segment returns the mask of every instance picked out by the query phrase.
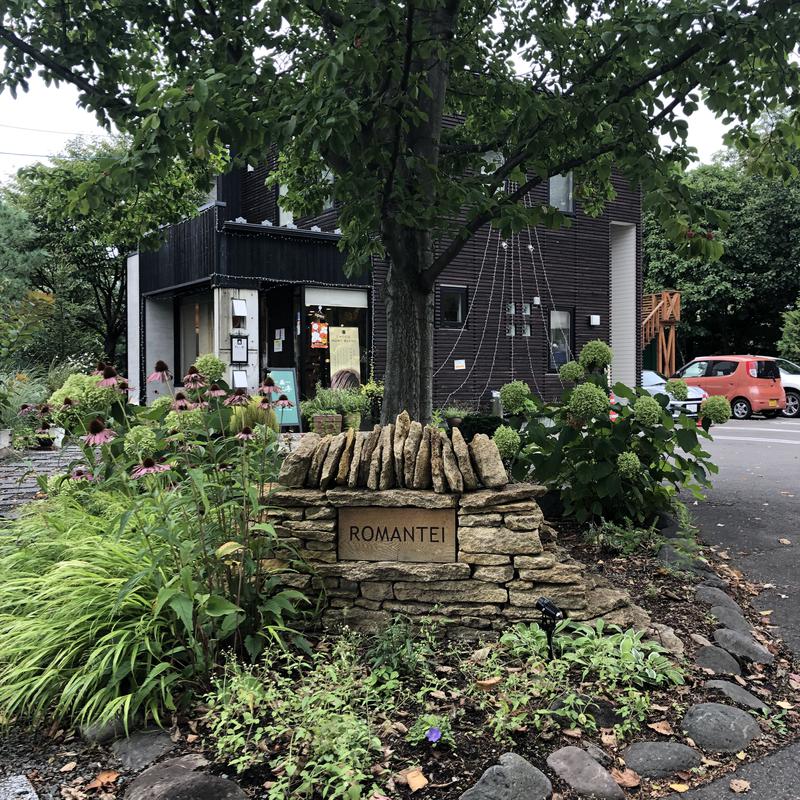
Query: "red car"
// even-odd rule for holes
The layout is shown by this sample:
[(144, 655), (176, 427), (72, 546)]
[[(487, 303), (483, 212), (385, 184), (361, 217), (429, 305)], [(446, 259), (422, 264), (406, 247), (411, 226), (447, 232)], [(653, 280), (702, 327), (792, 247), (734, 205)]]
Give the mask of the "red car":
[(786, 400), (779, 368), (774, 359), (765, 357), (744, 355), (698, 357), (678, 370), (673, 377), (684, 379), (687, 384), (700, 387), (711, 395), (724, 395), (731, 404), (733, 418), (741, 420), (749, 418), (753, 412), (775, 417), (785, 408)]

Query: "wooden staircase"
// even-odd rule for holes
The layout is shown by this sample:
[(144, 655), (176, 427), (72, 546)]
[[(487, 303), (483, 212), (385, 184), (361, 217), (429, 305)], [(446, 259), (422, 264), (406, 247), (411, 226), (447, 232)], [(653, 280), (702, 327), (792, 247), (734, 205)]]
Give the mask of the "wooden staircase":
[(642, 302), (642, 349), (648, 346), (652, 341), (656, 339), (657, 363), (657, 371), (668, 378), (676, 371), (676, 327), (680, 320), (680, 292), (671, 290), (665, 290), (658, 293), (644, 295)]

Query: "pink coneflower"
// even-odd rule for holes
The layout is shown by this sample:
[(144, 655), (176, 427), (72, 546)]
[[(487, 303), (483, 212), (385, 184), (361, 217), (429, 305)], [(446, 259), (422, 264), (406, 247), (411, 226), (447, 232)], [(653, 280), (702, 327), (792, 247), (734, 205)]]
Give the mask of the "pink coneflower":
[(241, 430), (235, 437), (241, 441), (249, 441), (255, 438), (255, 434), (250, 427), (245, 426)]
[(210, 406), (208, 402), (204, 400), (199, 400), (201, 401), (198, 401), (193, 404), (193, 408), (198, 409), (206, 409)]
[(35, 410), (35, 406), (27, 403), (23, 403), (20, 407), (18, 412), (19, 416), (25, 416), (31, 414)]
[(262, 384), (259, 388), (259, 393), (268, 397), (272, 394), (279, 394), (280, 390), (275, 384), (273, 379), (268, 375), (264, 380)]
[(248, 405), (250, 399), (245, 389), (241, 388), (237, 388), (231, 396), (224, 401), (226, 406), (244, 406)]
[(51, 406), (47, 403), (43, 403), (38, 406), (37, 411), (40, 417), (43, 418), (49, 416), (53, 410)]
[(97, 365), (95, 370), (91, 373), (93, 377), (94, 376), (102, 376), (107, 366), (105, 362), (99, 361)]
[(111, 365), (105, 367), (102, 373), (102, 379), (98, 382), (98, 386), (103, 387), (111, 387), (116, 385), (118, 381), (118, 375), (116, 369)]
[(89, 433), (81, 437), (86, 444), (92, 446), (99, 446), (107, 443), (116, 436), (115, 432), (107, 428), (103, 420), (98, 417), (93, 419), (89, 424)]
[(172, 406), (173, 410), (182, 411), (188, 410), (193, 408), (193, 404), (188, 399), (183, 392), (176, 392)]
[(148, 457), (143, 460), (141, 464), (140, 464), (132, 470), (131, 475), (132, 479), (137, 479), (147, 475), (166, 472), (171, 470), (171, 467), (167, 464), (158, 464), (153, 459)]
[(61, 411), (67, 411), (73, 408), (74, 403), (70, 397), (65, 397), (62, 402)]
[(199, 372), (195, 366), (191, 366), (186, 374), (183, 378), (183, 383), (186, 388), (193, 389), (197, 389), (205, 385), (205, 381), (203, 377)]
[(85, 468), (81, 467), (77, 467), (72, 470), (69, 477), (73, 480), (79, 480), (94, 481), (95, 477), (92, 472)]
[(267, 410), (271, 410), (272, 406), (272, 403), (268, 396), (262, 396), (260, 400), (258, 405), (259, 409), (266, 411)]
[(207, 397), (216, 398), (223, 397), (226, 395), (226, 391), (220, 387), (217, 383), (212, 383), (208, 390), (207, 390), (205, 394)]
[(291, 402), (285, 394), (282, 394), (276, 402), (275, 405), (281, 409), (293, 407), (294, 404)]
[(134, 390), (135, 387), (130, 386), (126, 378), (121, 378), (117, 384), (116, 388), (121, 394), (125, 394), (129, 392)]
[(147, 377), (147, 383), (156, 382), (168, 383), (172, 378), (172, 374), (170, 373), (168, 365), (162, 360), (156, 360), (154, 371)]

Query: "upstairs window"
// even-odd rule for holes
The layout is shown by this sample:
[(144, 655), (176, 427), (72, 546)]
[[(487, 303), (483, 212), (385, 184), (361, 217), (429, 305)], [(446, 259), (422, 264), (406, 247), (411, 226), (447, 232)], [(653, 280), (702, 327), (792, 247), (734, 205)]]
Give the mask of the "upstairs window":
[(555, 175), (550, 177), (549, 182), (549, 204), (564, 213), (573, 213), (573, 173), (570, 172), (565, 175)]
[(571, 311), (550, 310), (550, 370), (554, 372), (571, 359), (572, 345), (572, 315)]
[(467, 288), (463, 286), (446, 286), (440, 286), (441, 327), (462, 327), (465, 323), (467, 311)]

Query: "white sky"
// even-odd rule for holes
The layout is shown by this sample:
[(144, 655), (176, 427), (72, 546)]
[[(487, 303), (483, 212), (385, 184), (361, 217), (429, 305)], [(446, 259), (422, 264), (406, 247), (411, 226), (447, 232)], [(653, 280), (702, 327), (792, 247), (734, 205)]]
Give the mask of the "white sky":
[[(0, 94), (0, 183), (12, 177), (20, 167), (42, 160), (42, 156), (58, 153), (75, 134), (103, 135), (103, 130), (96, 124), (93, 114), (77, 106), (78, 90), (66, 85), (48, 87), (40, 78), (32, 78), (30, 92), (18, 94), (15, 100), (7, 90)], [(723, 125), (703, 106), (689, 118), (689, 143), (696, 147), (702, 162), (710, 162), (714, 153), (722, 147)]]

